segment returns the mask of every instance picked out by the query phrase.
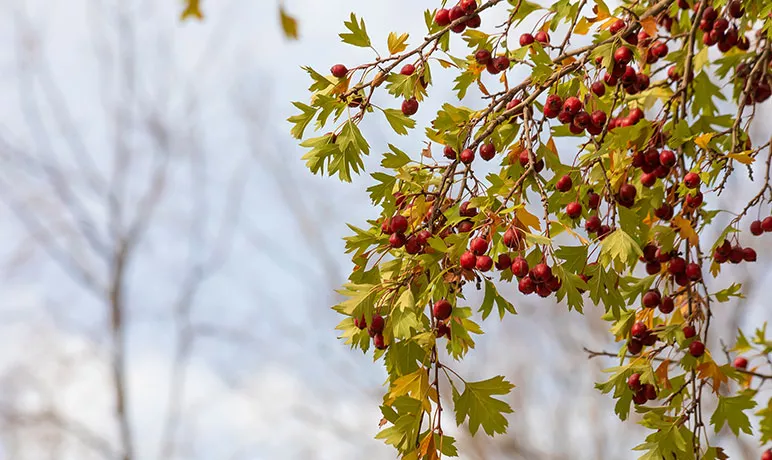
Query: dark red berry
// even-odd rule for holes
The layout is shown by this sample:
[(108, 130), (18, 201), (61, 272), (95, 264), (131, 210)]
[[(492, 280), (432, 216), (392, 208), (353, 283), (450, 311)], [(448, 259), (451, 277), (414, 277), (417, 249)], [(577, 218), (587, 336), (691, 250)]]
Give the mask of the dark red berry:
[(556, 189), (561, 192), (565, 192), (569, 191), (572, 187), (572, 180), (570, 176), (568, 175), (563, 175), (556, 183)]
[(477, 237), (472, 239), (469, 246), (471, 251), (476, 255), (480, 255), (485, 253), (488, 249), (489, 245), (488, 241), (481, 237)]
[(630, 389), (634, 391), (637, 391), (640, 387), (641, 389), (640, 375), (639, 373), (635, 373), (628, 377), (627, 384)]
[(684, 183), (687, 188), (694, 189), (699, 187), (701, 181), (699, 175), (693, 172), (690, 172), (685, 175), (684, 179)]
[(479, 271), (486, 272), (490, 270), (493, 266), (493, 260), (490, 256), (486, 255), (482, 255), (477, 257), (476, 262), (476, 267)]
[(683, 332), (686, 338), (688, 339), (696, 336), (696, 330), (693, 325), (688, 325), (683, 328)]
[(469, 149), (464, 149), (461, 153), (459, 157), (460, 161), (465, 164), (471, 164), (475, 157), (475, 154), (473, 150)]
[(659, 307), (660, 312), (664, 314), (668, 314), (672, 312), (674, 309), (674, 302), (671, 296), (664, 296), (661, 300)]
[(535, 292), (536, 285), (530, 277), (523, 277), (518, 284), (518, 288), (520, 292), (527, 295)]
[(495, 147), (492, 143), (483, 144), (480, 148), (480, 155), (483, 160), (488, 161), (494, 158), (496, 153)]
[(448, 25), (451, 23), (450, 14), (450, 10), (442, 8), (444, 9), (439, 9), (436, 13), (434, 18), (434, 22), (438, 25), (443, 27)]
[(331, 72), (333, 76), (337, 78), (341, 78), (345, 77), (348, 71), (348, 70), (345, 65), (341, 64), (336, 64), (331, 67)]
[(589, 233), (598, 233), (602, 226), (600, 218), (596, 215), (594, 215), (589, 217), (585, 223), (585, 230)]
[(639, 322), (634, 323), (631, 329), (631, 337), (640, 339), (644, 337), (648, 331), (647, 327), (644, 323), (639, 321)]
[(549, 44), (550, 38), (547, 32), (539, 30), (534, 36), (535, 40), (543, 44)]
[(475, 54), (475, 59), (478, 64), (483, 65), (487, 65), (491, 60), (491, 53), (489, 50), (485, 49), (479, 49)]
[(685, 273), (688, 279), (694, 281), (698, 281), (702, 279), (701, 267), (696, 262), (687, 264)]
[(748, 364), (748, 360), (746, 358), (742, 357), (738, 357), (733, 361), (733, 365), (735, 368), (742, 369), (746, 369)]
[(642, 341), (635, 339), (633, 339), (628, 342), (627, 347), (629, 353), (633, 355), (635, 355), (639, 354), (642, 350), (643, 346), (643, 342), (640, 342)]
[(757, 260), (757, 256), (756, 251), (752, 248), (747, 247), (742, 250), (743, 256), (743, 260), (747, 262), (754, 262)]
[(649, 308), (655, 308), (660, 305), (661, 300), (661, 296), (659, 291), (653, 289), (646, 292), (642, 297), (642, 302), (644, 307)]
[(415, 98), (405, 100), (402, 104), (401, 109), (404, 115), (408, 116), (412, 116), (417, 112), (419, 104)]
[(566, 207), (566, 213), (570, 218), (575, 219), (581, 216), (582, 211), (582, 207), (580, 203), (576, 202), (570, 202)]
[(542, 283), (548, 280), (552, 276), (552, 272), (549, 266), (544, 263), (541, 263), (536, 265), (530, 275), (536, 283)]
[(525, 33), (520, 36), (519, 42), (521, 46), (527, 46), (533, 43), (535, 40), (533, 35), (529, 33)]
[(503, 271), (511, 267), (513, 263), (509, 254), (500, 254), (497, 259), (495, 266), (497, 270)]
[(596, 209), (599, 207), (600, 203), (600, 197), (601, 196), (596, 193), (592, 192), (588, 194), (588, 208), (592, 209)]
[(633, 54), (631, 50), (625, 46), (618, 48), (614, 53), (614, 59), (617, 64), (622, 65), (626, 65), (632, 60)]
[(529, 271), (529, 267), (527, 261), (522, 257), (516, 257), (512, 262), (511, 268), (512, 272), (516, 277), (521, 278), (527, 275)]
[(697, 358), (701, 357), (704, 353), (705, 352), (705, 348), (704, 344), (700, 341), (698, 340), (694, 340), (689, 346), (689, 351), (691, 355)]
[(600, 81), (596, 81), (591, 85), (591, 89), (594, 94), (599, 97), (601, 97), (605, 94), (606, 88), (605, 90), (605, 85), (604, 83)]
[(652, 275), (654, 275), (660, 273), (661, 269), (661, 263), (657, 261), (651, 261), (646, 264), (646, 270), (647, 274)]

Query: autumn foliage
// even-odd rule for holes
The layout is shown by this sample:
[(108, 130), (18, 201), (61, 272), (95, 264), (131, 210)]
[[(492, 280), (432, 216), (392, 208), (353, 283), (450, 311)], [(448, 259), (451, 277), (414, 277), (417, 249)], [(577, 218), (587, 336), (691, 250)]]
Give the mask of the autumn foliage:
[[(364, 20), (352, 13), (340, 38), (350, 45), (374, 50), (374, 60), (363, 63), (332, 63), (329, 69), (304, 68), (312, 80), (309, 101), (293, 103), (300, 113), (291, 117), (292, 133), (307, 150), (304, 159), (310, 171), (349, 181), (364, 170), (363, 157), (372, 150), (360, 127), (363, 123), (388, 124), (395, 135), (367, 189), (381, 219), (353, 226), (345, 244), (355, 266), (341, 293), (347, 299), (333, 308), (344, 317), (337, 328), (348, 345), (371, 353), (388, 371), (389, 383), (382, 403), (383, 426), (378, 436), (408, 459), (458, 456), (455, 440), (442, 431), (447, 420), (491, 436), (506, 432), (510, 406), (500, 398), (515, 387), (502, 376), (471, 382), (452, 368), (475, 344), (486, 320), (516, 314), (515, 304), (521, 296), (542, 297), (537, 301), (593, 315), (600, 311), (619, 350), (588, 352), (615, 362), (596, 388), (615, 400), (615, 415), (626, 421), (634, 410), (649, 434), (635, 450), (640, 459), (727, 459), (715, 435), (726, 426), (736, 436), (753, 434), (760, 441), (759, 457), (772, 439), (772, 401), (759, 401), (760, 390), (772, 380), (772, 342), (765, 336), (766, 326), (719, 340), (710, 335), (712, 311), (742, 296), (742, 286), (725, 282), (721, 272), (725, 264), (755, 263), (757, 251), (740, 245), (737, 233), (746, 232), (762, 240), (772, 229), (770, 178), (771, 143), (753, 142), (748, 133), (758, 106), (770, 97), (771, 2), (750, 0), (634, 0), (612, 11), (603, 0), (558, 1), (546, 6), (523, 0), (462, 0), (456, 4), (437, 2), (436, 9), (425, 11), (426, 36), (417, 39), (396, 32), (375, 41), (368, 34)], [(428, 126), (418, 129), (414, 116), (431, 95), (433, 78), (443, 72), (455, 80), (454, 97), (444, 100)], [(717, 197), (731, 189), (731, 180), (758, 191), (751, 201), (731, 210), (717, 209)], [(406, 153), (397, 146), (398, 135), (425, 136), (424, 150)], [(465, 297), (475, 290), (483, 291), (482, 301), (471, 304)], [(758, 417), (760, 429), (753, 433), (750, 417)]]

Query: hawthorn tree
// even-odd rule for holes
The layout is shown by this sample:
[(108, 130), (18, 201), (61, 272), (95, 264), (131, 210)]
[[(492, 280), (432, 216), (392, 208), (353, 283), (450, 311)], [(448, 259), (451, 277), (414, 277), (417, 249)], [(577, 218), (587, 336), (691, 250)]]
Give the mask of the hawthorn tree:
[[(517, 314), (512, 302), (519, 295), (550, 297), (581, 314), (587, 302), (602, 308), (612, 336), (620, 343), (618, 352), (588, 351), (590, 357), (606, 356), (617, 360), (597, 389), (615, 399), (615, 414), (624, 421), (634, 409), (649, 435), (635, 448), (641, 459), (728, 459), (715, 436), (726, 426), (736, 436), (753, 433), (750, 416), (758, 417), (762, 460), (772, 460), (772, 451), (762, 449), (772, 441), (772, 401), (758, 400), (772, 377), (772, 341), (766, 337), (766, 326), (719, 340), (723, 347), (708, 349), (712, 312), (732, 298), (742, 298), (742, 285), (721, 279), (723, 264), (755, 263), (757, 252), (738, 243), (740, 231), (759, 237), (772, 230), (769, 214), (771, 143), (752, 142), (749, 132), (758, 105), (771, 97), (772, 1), (747, 0), (627, 0), (613, 10), (602, 0), (560, 0), (547, 7), (524, 0), (463, 0), (424, 12), (427, 36), (412, 43), (407, 33), (389, 33), (382, 53), (368, 34), (364, 20), (352, 13), (340, 37), (347, 44), (374, 50), (374, 60), (356, 65), (334, 64), (328, 73), (305, 68), (312, 80), (310, 103), (295, 102), (292, 133), (307, 150), (304, 159), (312, 173), (334, 175), (345, 182), (362, 171), (371, 147), (359, 128), (362, 121), (386, 122), (398, 136), (416, 129), (415, 115), (430, 92), (433, 72), (453, 72), (458, 101), (445, 101), (425, 131), (425, 147), (419, 152), (407, 153), (390, 143), (368, 190), (372, 202), (381, 209), (380, 219), (354, 227), (345, 244), (355, 267), (341, 292), (347, 299), (333, 308), (344, 317), (337, 327), (346, 343), (381, 360), (390, 378), (381, 409), (383, 416), (378, 436), (408, 459), (431, 459), (458, 454), (454, 439), (443, 432), (443, 411), (455, 412), (455, 423), (491, 436), (506, 432), (509, 407), (501, 398), (515, 387), (501, 375), (473, 382), (452, 368), (465, 357), (488, 316)], [(736, 184), (759, 191), (738, 211), (716, 209), (710, 204)], [(471, 290), (485, 291), (481, 304), (471, 307), (465, 299)], [(321, 136), (304, 136), (310, 123)], [(525, 68), (529, 75), (521, 80), (512, 78)], [(525, 19), (536, 26), (522, 31)]]

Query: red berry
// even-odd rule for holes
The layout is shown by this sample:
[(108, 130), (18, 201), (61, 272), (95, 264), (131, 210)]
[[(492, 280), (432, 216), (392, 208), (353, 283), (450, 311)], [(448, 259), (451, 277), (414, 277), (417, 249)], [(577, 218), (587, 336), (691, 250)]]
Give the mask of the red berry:
[(452, 310), (452, 306), (449, 301), (445, 299), (441, 299), (434, 303), (432, 312), (434, 317), (439, 320), (445, 320), (450, 317)]
[(694, 281), (698, 281), (702, 279), (701, 267), (696, 262), (687, 264), (685, 273), (688, 279)]
[(488, 241), (480, 237), (476, 237), (471, 240), (470, 245), (470, 250), (476, 255), (480, 255), (485, 253), (488, 249), (489, 245)]
[(553, 275), (545, 284), (549, 289), (552, 292), (557, 292), (561, 289), (562, 284), (559, 278)]
[(623, 30), (626, 26), (626, 22), (621, 19), (619, 19), (610, 25), (609, 30), (609, 31), (612, 35), (618, 33)]
[(654, 173), (646, 173), (641, 176), (641, 184), (646, 187), (649, 188), (653, 186), (656, 182), (658, 176)]
[(367, 328), (366, 318), (363, 314), (360, 318), (354, 318), (354, 324), (358, 329), (363, 330)]
[(442, 8), (444, 9), (439, 9), (436, 13), (434, 18), (434, 22), (438, 25), (443, 27), (448, 25), (451, 23), (450, 14), (450, 10)]
[(511, 248), (516, 248), (520, 246), (521, 238), (520, 231), (516, 229), (510, 228), (505, 231), (505, 232), (502, 238), (502, 241), (506, 247)]
[(686, 338), (688, 339), (696, 336), (696, 330), (693, 325), (688, 325), (683, 328), (683, 332)]
[(634, 323), (631, 329), (631, 337), (640, 339), (645, 336), (648, 331), (647, 327), (644, 323), (639, 321), (639, 322)]
[(369, 330), (373, 336), (380, 333), (383, 331), (385, 325), (385, 321), (383, 317), (379, 315), (373, 315)]
[(406, 236), (402, 233), (392, 233), (389, 238), (389, 243), (392, 248), (399, 248), (405, 245), (406, 241)]
[(669, 79), (673, 81), (677, 81), (681, 78), (676, 66), (674, 65), (669, 68), (668, 69), (667, 74)]
[[(647, 399), (644, 388), (640, 388), (634, 395), (632, 400), (635, 404), (640, 405), (647, 403)], [(628, 350), (630, 350), (630, 344), (628, 344)], [(633, 353), (631, 354), (636, 354), (640, 352), (640, 350), (639, 349), (637, 353)]]
[(460, 205), (459, 210), (459, 214), (464, 217), (472, 217), (476, 216), (478, 212), (476, 208), (469, 208), (469, 203), (470, 202), (466, 201)]
[(504, 71), (508, 69), (510, 65), (510, 61), (508, 57), (503, 55), (501, 56), (497, 56), (493, 61), (493, 63), (496, 69), (500, 71)]
[(492, 143), (483, 144), (480, 148), (480, 155), (483, 160), (488, 161), (494, 158), (496, 153), (495, 147)]
[(446, 336), (450, 338), (451, 331), (449, 326), (443, 322), (438, 322), (436, 334), (438, 338), (441, 337)]
[(460, 18), (466, 15), (466, 13), (463, 8), (462, 8), (458, 5), (451, 8), (450, 11), (449, 17), (451, 22), (455, 21)]
[(557, 181), (555, 186), (557, 190), (561, 192), (565, 192), (569, 191), (572, 187), (572, 181), (570, 176), (568, 175), (564, 175)]
[(772, 232), (772, 216), (771, 216), (764, 218), (762, 221), (762, 228), (764, 232)]
[(475, 156), (475, 154), (473, 150), (469, 149), (464, 149), (461, 153), (459, 157), (461, 162), (465, 164), (469, 164), (474, 160)]
[(700, 176), (694, 172), (690, 172), (685, 175), (684, 179), (684, 183), (687, 188), (694, 189), (700, 186)]
[(457, 224), (457, 229), (459, 233), (466, 233), (471, 232), (474, 227), (474, 225), (471, 221), (467, 219), (462, 221)]
[(697, 358), (701, 357), (704, 353), (705, 352), (705, 348), (704, 344), (700, 341), (698, 340), (694, 340), (689, 346), (689, 351), (691, 355)]
[(675, 165), (676, 161), (675, 153), (669, 150), (663, 150), (659, 155), (659, 160), (660, 164), (668, 167), (672, 167)]
[(567, 98), (564, 102), (562, 108), (563, 110), (575, 115), (582, 109), (583, 105), (579, 98), (571, 96)]
[(754, 262), (757, 260), (757, 256), (756, 251), (752, 248), (747, 247), (749, 248), (744, 248), (742, 252), (743, 254), (743, 259), (747, 262)]
[(629, 353), (633, 355), (635, 355), (639, 354), (642, 350), (643, 346), (643, 342), (637, 339), (633, 339), (628, 342), (627, 347)]
[(657, 261), (651, 261), (646, 264), (646, 270), (647, 274), (652, 275), (654, 275), (660, 273), (661, 269), (661, 263)]
[(669, 220), (673, 217), (674, 213), (672, 206), (664, 204), (655, 210), (655, 216), (662, 220)]
[(566, 207), (566, 213), (570, 218), (575, 219), (581, 216), (582, 211), (582, 207), (580, 203), (576, 202), (570, 202)]
[(533, 43), (535, 39), (533, 35), (529, 33), (525, 33), (520, 36), (519, 42), (521, 46), (527, 46)]
[(390, 229), (391, 233), (403, 233), (407, 230), (408, 226), (408, 222), (406, 218), (401, 214), (397, 214), (391, 218), (390, 223)]
[(668, 314), (672, 312), (674, 309), (674, 302), (671, 296), (664, 296), (661, 300), (659, 307), (660, 312), (664, 314)]
[(646, 292), (642, 297), (642, 302), (645, 308), (654, 308), (660, 305), (661, 300), (661, 296), (658, 290), (653, 289)]
[(597, 81), (591, 85), (591, 89), (594, 94), (599, 97), (602, 97), (605, 93), (605, 86), (603, 82)]
[(651, 51), (652, 53), (655, 57), (660, 58), (666, 57), (669, 51), (668, 47), (665, 43), (659, 42), (657, 42), (652, 46)]
[(753, 235), (757, 236), (761, 235), (764, 231), (762, 227), (762, 223), (760, 220), (756, 220), (752, 222), (750, 226), (750, 230)]
[(591, 115), (591, 123), (596, 126), (599, 127), (603, 127), (607, 121), (607, 117), (606, 113), (600, 110), (595, 110)]
[(738, 18), (738, 19), (742, 17), (744, 13), (741, 2), (740, 0), (731, 0), (727, 6), (727, 10), (730, 16), (734, 18)]
[(345, 77), (348, 71), (348, 70), (345, 65), (341, 64), (336, 64), (331, 67), (331, 72), (333, 76), (337, 78), (341, 78)]
[(635, 373), (628, 377), (628, 378), (627, 382), (628, 386), (631, 390), (636, 391), (640, 388), (641, 388), (640, 375), (639, 373)]
[(527, 295), (535, 292), (536, 285), (530, 277), (523, 277), (518, 284), (518, 288), (520, 292)]
[(408, 116), (412, 116), (417, 112), (419, 104), (415, 98), (405, 100), (402, 104), (401, 109), (404, 115)]
[(748, 360), (746, 358), (742, 357), (738, 357), (734, 359), (733, 365), (734, 367), (740, 369), (746, 369), (748, 364)]
[(680, 257), (675, 257), (671, 259), (668, 268), (668, 272), (674, 275), (685, 273), (686, 269), (686, 263), (684, 259)]
[(772, 460), (772, 449), (767, 449), (766, 451), (762, 453), (761, 460)]
[(647, 400), (651, 401), (657, 399), (657, 394), (656, 387), (652, 384), (646, 384), (644, 387), (645, 397), (646, 395)]
[(622, 199), (626, 201), (632, 201), (636, 198), (637, 191), (633, 185), (626, 183), (620, 187), (619, 194)]
[(447, 158), (453, 160), (455, 160), (457, 155), (454, 149), (450, 146), (445, 146), (443, 150), (443, 155)]
[(573, 122), (574, 117), (570, 112), (563, 110), (562, 109), (559, 113), (558, 118), (559, 121), (564, 124), (569, 124)]
[(463, 9), (466, 14), (472, 14), (477, 8), (477, 4), (476, 0), (462, 0), (459, 2), (459, 6)]
[(529, 271), (529, 267), (527, 261), (522, 257), (517, 257), (512, 261), (511, 268), (512, 272), (516, 277), (521, 278), (527, 275)]
[(549, 296), (552, 292), (552, 291), (547, 284), (537, 284), (536, 287), (536, 292), (540, 297), (545, 298)]
[(479, 271), (486, 272), (490, 270), (493, 266), (493, 260), (490, 256), (486, 255), (482, 255), (477, 257), (476, 262), (476, 267)]
[(504, 254), (500, 254), (497, 259), (495, 266), (497, 270), (503, 271), (511, 267), (512, 263), (511, 257), (506, 253)]
[(415, 66), (412, 64), (405, 64), (407, 65), (403, 66), (400, 72), (402, 75), (406, 75), (407, 76), (412, 75), (415, 71)]
[(475, 268), (476, 264), (476, 260), (477, 258), (474, 253), (470, 251), (465, 251), (461, 256), (459, 261), (460, 265), (463, 269), (471, 270)]
[(405, 249), (408, 254), (413, 255), (420, 253), (423, 249), (422, 243), (418, 240), (417, 236), (411, 236), (407, 238), (405, 245)]
[(548, 280), (552, 276), (552, 272), (549, 266), (544, 263), (541, 263), (536, 265), (530, 275), (536, 283), (542, 283)]
[(475, 54), (475, 59), (478, 64), (483, 65), (487, 65), (491, 60), (491, 53), (489, 50), (485, 49), (479, 49)]
[(424, 229), (419, 232), (416, 236), (418, 240), (421, 244), (425, 244), (432, 235), (430, 231), (428, 229)]
[(585, 223), (585, 230), (589, 233), (598, 233), (602, 226), (600, 218), (596, 215), (592, 215)]
[(703, 202), (703, 194), (700, 192), (695, 193), (697, 194), (691, 195), (687, 195), (685, 199), (685, 204), (686, 202), (687, 207), (696, 208), (700, 206)]
[(547, 32), (539, 30), (534, 36), (535, 40), (543, 44), (548, 44), (550, 40), (550, 38)]
[(617, 64), (622, 65), (626, 65), (632, 60), (633, 54), (631, 50), (625, 46), (618, 48), (614, 53), (614, 59)]

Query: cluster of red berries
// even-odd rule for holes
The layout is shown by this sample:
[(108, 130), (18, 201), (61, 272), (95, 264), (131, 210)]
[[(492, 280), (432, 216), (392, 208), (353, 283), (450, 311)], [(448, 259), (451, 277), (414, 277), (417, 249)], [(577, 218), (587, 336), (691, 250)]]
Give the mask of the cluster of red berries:
[[(746, 95), (745, 102), (746, 105), (751, 105), (766, 101), (772, 94), (772, 87), (769, 82), (772, 78), (768, 72), (761, 72), (753, 76), (753, 80), (750, 84), (751, 91)], [(736, 72), (739, 80), (740, 80), (743, 88), (746, 86), (747, 80), (751, 75), (752, 69), (745, 63), (741, 63), (737, 68)]]
[[(740, 37), (736, 24), (732, 24), (730, 29), (730, 20), (741, 18), (744, 13), (741, 2), (737, 0), (733, 0), (727, 6), (725, 17), (719, 17), (720, 13), (711, 6), (707, 6), (704, 10), (700, 19), (699, 28), (704, 32), (702, 40), (706, 46), (711, 46), (718, 45), (718, 49), (724, 53), (729, 52), (734, 46), (743, 51), (747, 51), (750, 46), (749, 40), (744, 36)], [(683, 0), (679, 0), (679, 4), (683, 9), (684, 5), (688, 8), (688, 4)], [(700, 8), (699, 2), (695, 4), (695, 13)]]
[(766, 232), (772, 232), (772, 216), (768, 216), (762, 220), (756, 220), (751, 223), (750, 228), (751, 233), (755, 236), (758, 236)]
[(480, 49), (475, 54), (475, 59), (478, 64), (486, 66), (487, 71), (491, 74), (494, 75), (509, 69), (511, 63), (509, 58), (505, 55), (493, 56), (489, 50), (485, 49)]
[[(674, 251), (663, 251), (655, 245), (651, 243), (644, 246), (641, 261), (646, 262), (646, 270), (649, 275), (653, 275), (661, 272), (663, 264), (667, 264), (667, 273), (673, 277), (676, 284), (683, 287), (688, 285), (691, 281), (698, 281), (702, 279), (702, 274), (700, 265), (694, 262), (688, 263)], [(666, 311), (661, 312), (668, 313), (673, 310), (666, 305)]]
[(469, 250), (463, 253), (460, 257), (459, 261), (460, 265), (463, 269), (470, 270), (476, 269), (482, 272), (488, 272), (493, 266), (493, 261), (491, 257), (485, 254), (487, 251), (490, 243), (485, 239), (481, 237), (475, 237), (470, 240), (469, 246)]
[(451, 337), (451, 330), (447, 323), (447, 322), (451, 315), (452, 311), (452, 306), (450, 302), (445, 299), (441, 299), (433, 304), (432, 313), (433, 317), (437, 320), (437, 324), (435, 332), (437, 337), (447, 336), (449, 340)]
[(518, 161), (522, 167), (526, 168), (529, 165), (531, 156), (534, 156), (534, 170), (537, 174), (542, 171), (544, 167), (544, 161), (541, 157), (537, 159), (531, 151), (526, 149), (526, 150), (521, 151), (518, 157)]
[(600, 110), (596, 110), (591, 114), (584, 110), (583, 104), (579, 98), (573, 96), (569, 97), (564, 101), (557, 95), (554, 94), (547, 97), (544, 107), (544, 115), (548, 118), (558, 118), (559, 121), (569, 126), (571, 133), (576, 134), (581, 134), (586, 130), (593, 135), (597, 135), (601, 133), (606, 123), (607, 119), (606, 113)]
[(412, 255), (416, 254), (423, 253), (426, 247), (426, 243), (431, 236), (431, 232), (427, 229), (420, 230), (408, 236), (404, 233), (408, 230), (408, 223), (407, 218), (400, 214), (396, 214), (391, 218), (384, 221), (381, 225), (381, 230), (383, 234), (390, 234), (389, 243), (391, 247), (396, 249), (404, 246), (407, 253)]
[[(447, 158), (453, 160), (457, 158), (464, 164), (469, 164), (473, 162), (475, 158), (475, 151), (469, 148), (463, 149), (460, 154), (457, 154), (454, 148), (450, 146), (444, 146), (443, 155)], [(482, 144), (479, 149), (480, 156), (483, 160), (488, 161), (494, 158), (496, 154), (495, 146), (491, 143)]]
[(543, 45), (548, 45), (550, 41), (550, 36), (546, 31), (540, 30), (534, 34), (528, 33), (524, 33), (520, 36), (519, 40), (520, 46), (529, 46), (535, 42), (539, 42)]
[[(698, 358), (704, 354), (705, 350), (705, 344), (698, 339), (693, 339), (690, 343), (688, 347), (689, 352), (693, 357)], [(687, 325), (682, 329), (686, 339), (691, 339), (696, 337), (697, 333), (695, 328), (691, 325)]]
[(715, 249), (713, 257), (716, 263), (721, 264), (726, 262), (730, 262), (733, 264), (738, 264), (744, 261), (747, 262), (755, 262), (757, 259), (757, 252), (752, 248), (748, 247), (744, 248), (737, 244), (732, 245), (728, 240), (724, 240), (722, 244)]
[(639, 321), (634, 323), (630, 332), (631, 337), (627, 344), (628, 352), (633, 355), (638, 355), (642, 351), (644, 346), (654, 346), (658, 340), (658, 336), (647, 327), (645, 323)]
[(355, 326), (361, 330), (368, 329), (368, 333), (373, 339), (373, 343), (376, 349), (387, 349), (382, 333), (385, 326), (385, 320), (381, 315), (375, 314), (372, 318), (371, 323), (368, 328), (365, 316), (363, 314), (359, 319), (355, 318), (354, 321)]
[(481, 19), (478, 14), (474, 14), (478, 6), (476, 0), (460, 0), (458, 4), (449, 9), (444, 8), (440, 9), (435, 13), (434, 22), (438, 25), (444, 27), (449, 25), (459, 19), (468, 16), (465, 21), (461, 21), (451, 27), (451, 31), (458, 33), (463, 32), (467, 27), (472, 28), (477, 28), (481, 26)]
[(641, 377), (639, 373), (634, 373), (628, 378), (627, 383), (630, 390), (634, 392), (633, 401), (635, 404), (640, 405), (644, 404), (648, 401), (657, 400), (657, 392), (656, 387), (652, 384), (642, 384), (640, 380)]
[[(582, 205), (578, 201), (574, 201), (565, 206), (566, 214), (570, 219), (575, 219), (581, 216), (582, 210)], [(560, 192), (564, 193), (570, 191), (573, 185), (572, 179), (569, 175), (565, 175), (556, 181), (555, 188)]]
[(536, 265), (530, 270), (527, 261), (521, 257), (517, 257), (512, 262), (511, 269), (513, 274), (519, 279), (518, 286), (519, 291), (525, 295), (529, 295), (535, 292), (541, 297), (546, 298), (551, 294), (557, 292), (562, 286), (560, 279), (553, 274), (551, 269), (547, 264), (543, 262)]
[(660, 153), (657, 149), (649, 148), (645, 152), (639, 151), (635, 152), (632, 158), (632, 167), (641, 169), (643, 173), (641, 177), (641, 184), (646, 187), (651, 187), (655, 184), (657, 179), (665, 179), (670, 173), (672, 168), (676, 163), (676, 158), (675, 153), (669, 150), (662, 150)]

